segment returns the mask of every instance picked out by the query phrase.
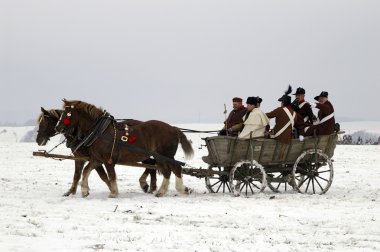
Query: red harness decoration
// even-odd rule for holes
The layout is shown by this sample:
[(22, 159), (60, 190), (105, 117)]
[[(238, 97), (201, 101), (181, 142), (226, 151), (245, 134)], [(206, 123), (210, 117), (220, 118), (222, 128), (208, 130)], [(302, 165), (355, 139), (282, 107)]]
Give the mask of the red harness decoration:
[(66, 118), (65, 120), (64, 118), (63, 124), (65, 125), (69, 125), (71, 123), (70, 119)]
[(130, 131), (134, 131), (132, 130), (134, 129), (130, 130), (131, 129), (127, 126), (129, 125), (125, 125), (125, 136), (124, 134), (121, 138), (122, 141), (132, 143), (136, 141), (137, 139), (137, 137), (135, 136), (130, 136)]

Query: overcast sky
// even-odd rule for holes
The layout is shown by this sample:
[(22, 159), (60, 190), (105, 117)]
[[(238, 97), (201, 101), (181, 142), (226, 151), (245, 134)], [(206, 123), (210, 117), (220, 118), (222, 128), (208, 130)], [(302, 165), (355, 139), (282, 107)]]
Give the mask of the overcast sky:
[(380, 0), (301, 1), (246, 1), (200, 0), (176, 1), (138, 0), (134, 1), (88, 0), (46, 0), (36, 1), (0, 0), (0, 122), (24, 122), (39, 115), (41, 105), (47, 109), (60, 108), (62, 98), (83, 100), (106, 109), (117, 118), (158, 119), (172, 123), (191, 122), (220, 122), (224, 120), (223, 103), (230, 109), (232, 96), (241, 96), (245, 101), (248, 96), (259, 96), (263, 98), (262, 109), (267, 113), (280, 105), (277, 100), (290, 83), (294, 89), (300, 86), (306, 88), (306, 99), (310, 101), (323, 90), (328, 91), (336, 112), (336, 116), (380, 121)]

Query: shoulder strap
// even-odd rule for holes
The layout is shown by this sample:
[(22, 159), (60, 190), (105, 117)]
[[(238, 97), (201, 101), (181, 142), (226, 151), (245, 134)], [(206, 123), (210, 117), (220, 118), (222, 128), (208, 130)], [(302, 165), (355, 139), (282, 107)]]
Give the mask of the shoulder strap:
[(293, 128), (295, 116), (296, 114), (297, 113), (293, 112), (293, 116), (291, 113), (288, 108), (285, 107), (283, 108), (285, 112), (289, 118), (289, 120), (275, 135), (271, 136), (271, 138), (275, 138), (282, 134), (288, 127), (290, 124), (292, 128)]

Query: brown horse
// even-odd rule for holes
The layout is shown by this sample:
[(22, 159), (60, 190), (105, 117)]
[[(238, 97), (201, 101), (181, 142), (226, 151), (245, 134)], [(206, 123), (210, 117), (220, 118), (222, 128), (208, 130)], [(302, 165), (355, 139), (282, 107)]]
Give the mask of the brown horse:
[[(52, 137), (59, 133), (55, 131), (55, 127), (63, 111), (63, 110), (52, 109), (48, 111), (41, 107), (42, 112), (38, 118), (38, 134), (36, 140), (39, 146), (44, 146), (49, 141), (51, 137)], [(139, 179), (140, 185), (144, 192), (153, 193), (157, 187), (156, 183), (157, 181), (156, 170), (147, 168)], [(71, 194), (76, 194), (77, 186), (81, 176), (85, 161), (76, 160), (72, 186), (63, 196), (68, 196)], [(98, 173), (100, 178), (106, 183), (108, 187), (110, 186), (107, 174), (100, 163), (99, 166), (95, 168)], [(127, 119), (122, 122), (125, 123), (129, 126), (134, 126), (142, 122), (140, 121), (131, 119)], [(80, 148), (78, 152), (73, 154), (76, 156), (88, 156), (88, 151), (84, 148)], [(66, 134), (67, 146), (70, 146), (74, 145), (74, 138), (71, 136)], [(146, 179), (150, 174), (150, 186), (148, 185)]]
[[(38, 118), (38, 133), (36, 139), (37, 145), (44, 146), (50, 139), (50, 138), (56, 135), (55, 127), (63, 111), (64, 110), (50, 110), (48, 111), (41, 107), (42, 112)], [(78, 183), (80, 179), (83, 168), (85, 164), (85, 161), (79, 160), (75, 160), (75, 169), (72, 184), (70, 188), (63, 196), (68, 196), (72, 194), (76, 194)], [(103, 164), (98, 163), (95, 168), (100, 178), (107, 184), (108, 188), (110, 188), (110, 183), (107, 175), (102, 165)], [(74, 156), (88, 156), (88, 152), (85, 148), (80, 148), (76, 153), (75, 151)], [(75, 141), (73, 137), (67, 134), (64, 134), (67, 140), (67, 146), (69, 147), (73, 145)]]
[(64, 104), (64, 110), (56, 127), (57, 132), (63, 132), (70, 133), (79, 131), (84, 132), (84, 140), (78, 145), (87, 147), (89, 153), (90, 161), (89, 165), (84, 169), (83, 174), (82, 190), (85, 191), (88, 186), (88, 177), (92, 168), (92, 162), (103, 163), (106, 167), (111, 185), (111, 192), (110, 197), (116, 197), (118, 193), (116, 178), (114, 167), (116, 163), (131, 162), (142, 162), (149, 159), (153, 156), (158, 166), (159, 171), (163, 174), (164, 178), (160, 188), (155, 196), (161, 196), (165, 195), (168, 189), (171, 172), (175, 173), (176, 179), (176, 190), (182, 193), (190, 193), (191, 190), (183, 185), (182, 174), (182, 168), (179, 162), (174, 160), (174, 156), (180, 142), (186, 156), (190, 156), (194, 153), (190, 143), (181, 131), (163, 122), (154, 120), (141, 123), (133, 127), (133, 131), (129, 132), (121, 128), (109, 114), (90, 104), (80, 101), (71, 101), (63, 100)]

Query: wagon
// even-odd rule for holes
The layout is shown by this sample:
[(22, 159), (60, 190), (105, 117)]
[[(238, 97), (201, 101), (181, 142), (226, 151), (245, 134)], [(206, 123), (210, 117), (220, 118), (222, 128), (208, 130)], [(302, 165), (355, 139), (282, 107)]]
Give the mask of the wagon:
[(322, 194), (327, 192), (331, 185), (334, 176), (332, 159), (338, 137), (338, 132), (333, 134), (313, 137), (305, 137), (304, 142), (294, 138), (289, 146), (284, 145), (272, 139), (240, 139), (235, 137), (221, 136), (209, 137), (204, 139), (208, 150), (208, 156), (202, 157), (203, 161), (208, 164), (209, 176), (205, 177), (206, 186), (210, 193), (224, 192), (222, 193), (231, 192), (237, 195), (243, 194), (248, 195), (263, 191), (267, 185), (273, 192), (284, 192), (290, 190), (294, 190), (301, 193), (316, 194)]

